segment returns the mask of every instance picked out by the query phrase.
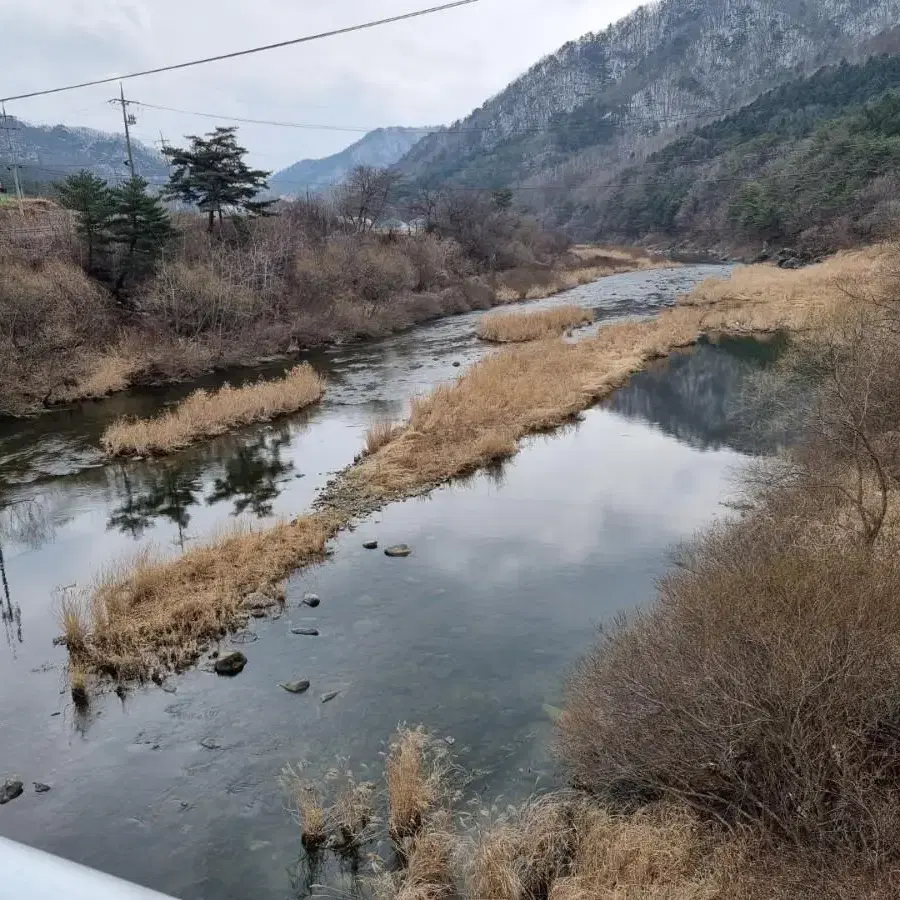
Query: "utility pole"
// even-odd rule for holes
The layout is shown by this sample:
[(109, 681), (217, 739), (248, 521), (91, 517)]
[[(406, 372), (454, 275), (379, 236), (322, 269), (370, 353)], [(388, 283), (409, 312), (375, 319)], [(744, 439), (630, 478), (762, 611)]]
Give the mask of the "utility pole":
[(122, 83), (120, 81), (120, 98), (115, 98), (109, 101), (111, 103), (117, 103), (121, 104), (128, 156), (127, 164), (130, 172), (130, 177), (134, 178), (138, 174), (135, 172), (130, 133), (130, 125), (136, 124), (136, 119), (133, 114), (129, 114), (127, 110), (128, 102), (124, 96), (124, 91)]
[(2, 111), (2, 115), (7, 136), (8, 149), (12, 160), (12, 166), (14, 181), (20, 214), (24, 220), (24, 210), (23, 197), (19, 180), (17, 152), (11, 136), (11, 132), (5, 107), (5, 104), (0, 104), (0, 111)]

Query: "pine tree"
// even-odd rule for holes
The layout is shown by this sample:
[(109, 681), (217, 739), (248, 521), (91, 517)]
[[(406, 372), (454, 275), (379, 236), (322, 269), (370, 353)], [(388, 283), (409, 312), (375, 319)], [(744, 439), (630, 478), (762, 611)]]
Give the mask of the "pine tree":
[(221, 225), (224, 211), (243, 212), (252, 216), (265, 214), (273, 201), (259, 201), (255, 199), (260, 192), (268, 187), (266, 180), (270, 172), (248, 168), (244, 160), (247, 150), (236, 143), (236, 127), (218, 127), (203, 137), (188, 135), (191, 145), (189, 149), (167, 148), (163, 151), (170, 160), (173, 170), (165, 192), (166, 196), (195, 206), (208, 214), (208, 228), (212, 232), (217, 218)]
[(85, 269), (89, 275), (101, 275), (109, 245), (109, 228), (115, 205), (113, 194), (103, 179), (83, 170), (70, 176), (56, 186), (57, 196), (62, 206), (74, 212), (76, 216), (77, 229), (84, 243), (85, 253)]
[(113, 289), (116, 296), (120, 296), (126, 287), (146, 277), (153, 272), (156, 263), (168, 243), (175, 234), (168, 213), (157, 198), (147, 194), (147, 182), (143, 178), (134, 177), (112, 191), (115, 209), (110, 222), (110, 240), (120, 248), (116, 278)]

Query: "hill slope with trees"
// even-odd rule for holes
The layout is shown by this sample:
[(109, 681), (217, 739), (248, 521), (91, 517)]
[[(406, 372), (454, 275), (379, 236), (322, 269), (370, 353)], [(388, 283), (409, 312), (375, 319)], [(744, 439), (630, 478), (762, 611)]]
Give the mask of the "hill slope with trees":
[(402, 174), (417, 185), (451, 184), (492, 188), (518, 185), (529, 190), (529, 201), (539, 209), (552, 210), (581, 186), (591, 190), (619, 169), (679, 136), (677, 132), (709, 121), (747, 103), (765, 91), (846, 58), (853, 62), (890, 48), (900, 37), (890, 31), (900, 19), (900, 0), (664, 0), (641, 7), (603, 32), (587, 35), (547, 57), (465, 119), (420, 141), (400, 163)]
[(686, 135), (622, 173), (573, 214), (579, 231), (598, 236), (635, 240), (679, 240), (700, 246), (786, 244), (817, 253), (885, 237), (900, 211), (900, 56), (883, 56), (855, 66), (844, 63), (769, 92), (740, 111)]

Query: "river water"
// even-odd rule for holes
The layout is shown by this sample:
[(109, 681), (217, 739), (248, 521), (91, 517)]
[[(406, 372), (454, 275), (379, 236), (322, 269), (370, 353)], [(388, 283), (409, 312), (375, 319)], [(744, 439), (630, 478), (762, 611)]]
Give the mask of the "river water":
[[(651, 600), (671, 547), (724, 514), (734, 475), (752, 455), (771, 452), (780, 438), (750, 427), (741, 388), (750, 374), (778, 354), (776, 344), (723, 339), (655, 365), (567, 430), (527, 440), (513, 461), (412, 502), (394, 504), (337, 538), (330, 561), (291, 578), (286, 613), (277, 620), (255, 620), (240, 644), (250, 662), (238, 679), (221, 679), (199, 669), (157, 685), (97, 697), (86, 714), (76, 712), (67, 698), (64, 650), (55, 647), (54, 596), (61, 586), (88, 583), (97, 571), (151, 543), (175, 554), (239, 515), (263, 521), (304, 511), (331, 473), (350, 463), (372, 421), (403, 418), (409, 398), (449, 378), (487, 351), (472, 335), (477, 313), (440, 322), (378, 343), (335, 348), (309, 357), (329, 378), (328, 398), (310, 413), (232, 434), (166, 460), (106, 464), (95, 444), (105, 424), (116, 415), (152, 412), (184, 395), (188, 387), (133, 394), (0, 427), (0, 474), (3, 484), (0, 536), (5, 574), (0, 652), (0, 776), (23, 779), (27, 793), (0, 809), (0, 833), (188, 900), (293, 898), (309, 892), (297, 829), (286, 812), (277, 777), (285, 763), (304, 761), (312, 776), (351, 766), (358, 776), (378, 778), (385, 742), (399, 722), (422, 723), (451, 742), (461, 765), (474, 774), (472, 788), (499, 803), (558, 782), (551, 756), (553, 717), (566, 673), (593, 639), (595, 626)], [(687, 266), (607, 278), (540, 304), (575, 302), (594, 309), (598, 322), (654, 312), (721, 267)], [(368, 539), (412, 545), (413, 556), (397, 561), (361, 548)], [(307, 695), (288, 695), (276, 683), (300, 678), (313, 681)], [(310, 624), (321, 630), (317, 638), (294, 636), (290, 628)], [(306, 590), (323, 598), (318, 610), (299, 605)], [(257, 371), (228, 373), (233, 382), (256, 377)], [(50, 793), (35, 794), (32, 781), (50, 783)], [(321, 694), (341, 691), (324, 705)]]

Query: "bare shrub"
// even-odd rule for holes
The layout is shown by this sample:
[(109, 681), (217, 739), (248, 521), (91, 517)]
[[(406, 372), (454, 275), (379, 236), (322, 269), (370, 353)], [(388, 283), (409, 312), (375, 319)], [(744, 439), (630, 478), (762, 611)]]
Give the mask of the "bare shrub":
[(846, 539), (838, 507), (823, 521), (821, 505), (806, 505), (801, 491), (775, 498), (739, 524), (723, 525), (680, 555), (679, 568), (662, 581), (659, 605), (605, 636), (572, 677), (562, 727), (561, 751), (572, 779), (613, 803), (642, 803), (656, 799), (675, 799), (727, 825), (754, 825), (780, 841), (867, 855), (873, 864), (897, 856), (900, 731), (895, 724), (900, 694), (894, 673), (900, 660), (900, 608), (893, 600), (900, 588), (900, 563), (892, 546), (874, 556)]
[(141, 298), (140, 305), (152, 322), (156, 321), (166, 331), (178, 338), (194, 338), (213, 333), (235, 333), (257, 319), (262, 311), (260, 300), (249, 288), (242, 287), (218, 274), (208, 265), (171, 261), (161, 265), (154, 280)]
[(84, 355), (112, 334), (115, 317), (114, 307), (106, 293), (73, 264), (52, 260), (30, 264), (10, 260), (3, 262), (3, 277), (0, 286), (0, 411), (16, 412), (31, 405), (46, 405), (54, 401), (56, 395), (74, 385), (85, 370)]

